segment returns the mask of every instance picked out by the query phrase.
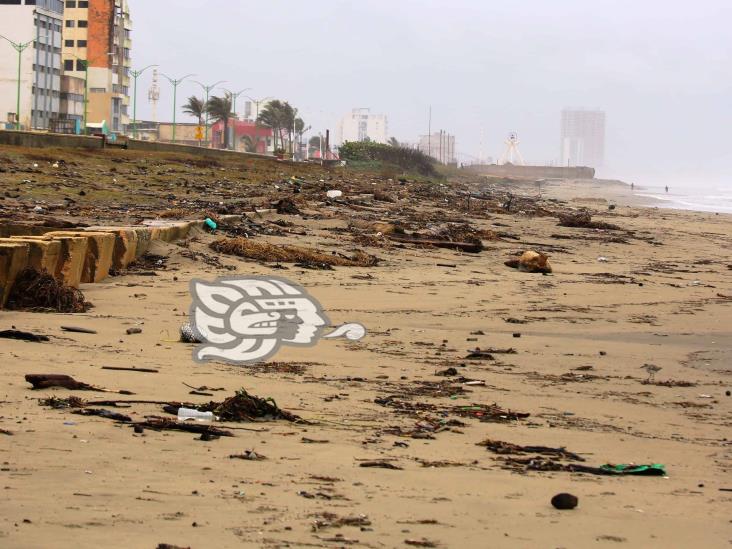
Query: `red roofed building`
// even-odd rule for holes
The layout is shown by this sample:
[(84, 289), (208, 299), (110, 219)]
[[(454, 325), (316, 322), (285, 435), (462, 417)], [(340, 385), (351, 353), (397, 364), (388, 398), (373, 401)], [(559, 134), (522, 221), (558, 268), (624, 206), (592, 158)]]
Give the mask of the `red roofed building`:
[[(263, 126), (257, 126), (254, 122), (250, 121), (237, 120), (232, 118), (228, 123), (230, 135), (230, 148), (242, 152), (256, 152), (262, 154), (272, 153), (273, 149), (273, 133), (271, 129)], [(211, 127), (211, 144), (213, 148), (224, 148), (224, 125), (223, 121), (215, 122)]]

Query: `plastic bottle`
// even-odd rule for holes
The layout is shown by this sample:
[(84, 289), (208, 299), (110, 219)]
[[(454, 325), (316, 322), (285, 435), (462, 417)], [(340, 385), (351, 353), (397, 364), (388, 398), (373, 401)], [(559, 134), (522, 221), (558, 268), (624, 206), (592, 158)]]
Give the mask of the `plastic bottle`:
[(216, 419), (212, 411), (203, 412), (193, 409), (182, 407), (178, 409), (178, 420), (181, 421), (189, 420), (206, 421), (212, 422)]

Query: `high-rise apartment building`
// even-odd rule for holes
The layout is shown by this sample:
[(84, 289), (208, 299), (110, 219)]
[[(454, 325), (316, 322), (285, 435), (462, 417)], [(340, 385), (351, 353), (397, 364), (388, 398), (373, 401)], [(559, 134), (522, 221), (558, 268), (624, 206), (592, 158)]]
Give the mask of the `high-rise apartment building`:
[(371, 114), (369, 108), (353, 109), (351, 113), (343, 117), (338, 124), (336, 136), (340, 144), (350, 141), (364, 141), (368, 140), (380, 143), (387, 143), (388, 139), (388, 123), (386, 115)]
[(422, 152), (444, 164), (456, 163), (455, 142), (455, 136), (447, 133), (443, 131), (435, 132), (431, 135), (422, 135), (419, 139), (418, 149)]
[(132, 23), (127, 0), (66, 0), (64, 18), (63, 67), (64, 75), (84, 79), (88, 101), (86, 108), (87, 123), (105, 123), (112, 133), (124, 133), (129, 123), (131, 53), (131, 37)]
[(604, 161), (605, 133), (605, 111), (585, 110), (576, 110), (564, 109), (561, 114), (560, 159), (561, 166), (583, 166), (596, 168), (602, 166)]
[[(21, 129), (47, 129), (52, 120), (58, 117), (60, 108), (62, 27), (65, 2), (61, 0), (0, 0), (0, 51), (0, 127), (14, 127), (19, 118)], [(18, 113), (18, 95), (20, 100), (20, 108)]]

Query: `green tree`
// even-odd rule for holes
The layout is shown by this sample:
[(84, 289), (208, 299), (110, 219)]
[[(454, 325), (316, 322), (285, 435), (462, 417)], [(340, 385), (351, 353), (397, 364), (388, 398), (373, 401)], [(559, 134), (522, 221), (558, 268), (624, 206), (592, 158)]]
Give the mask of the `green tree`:
[(296, 111), (288, 102), (279, 100), (271, 100), (260, 113), (258, 119), (258, 123), (273, 130), (275, 149), (284, 148), (286, 137), (288, 135), (290, 143), (292, 143), (294, 126), (296, 115)]
[(224, 97), (213, 96), (209, 100), (206, 106), (206, 111), (209, 114), (210, 118), (216, 122), (223, 121), (224, 125), (224, 148), (229, 149), (229, 134), (228, 130), (229, 126), (229, 121), (232, 115), (232, 100), (230, 94), (226, 93)]
[(187, 103), (182, 106), (183, 112), (193, 117), (198, 119), (198, 124), (201, 125), (203, 124), (203, 118), (206, 112), (206, 105), (204, 100), (195, 96), (189, 96)]
[(399, 141), (394, 137), (391, 137), (388, 141), (388, 145), (392, 146), (393, 147), (400, 147), (401, 145)]
[(244, 145), (246, 152), (257, 153), (257, 145), (259, 140), (253, 136), (243, 135), (241, 139)]

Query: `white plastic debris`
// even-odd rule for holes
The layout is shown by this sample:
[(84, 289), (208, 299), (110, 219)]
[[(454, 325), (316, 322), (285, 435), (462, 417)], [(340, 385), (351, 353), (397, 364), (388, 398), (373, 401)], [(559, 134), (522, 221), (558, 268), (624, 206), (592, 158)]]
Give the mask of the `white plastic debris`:
[(602, 262), (608, 262), (608, 258), (604, 256), (599, 256), (597, 259), (597, 261)]
[(328, 190), (326, 194), (327, 197), (331, 199), (340, 197), (343, 195), (342, 191), (338, 190)]
[(33, 211), (36, 213), (42, 213), (44, 210), (42, 206), (38, 205), (34, 207)]
[(57, 162), (53, 162), (55, 163), (51, 166), (54, 168), (59, 168), (59, 163)]

